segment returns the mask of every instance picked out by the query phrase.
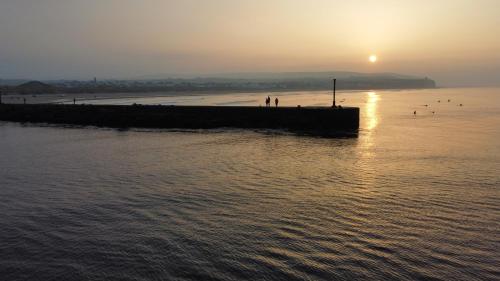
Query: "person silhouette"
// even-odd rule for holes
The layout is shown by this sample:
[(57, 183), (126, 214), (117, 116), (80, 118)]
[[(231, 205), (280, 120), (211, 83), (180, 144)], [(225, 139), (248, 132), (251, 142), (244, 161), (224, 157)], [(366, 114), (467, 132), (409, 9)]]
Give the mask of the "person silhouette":
[(278, 107), (279, 101), (279, 99), (277, 98), (275, 98), (275, 106)]
[(266, 106), (269, 107), (270, 107), (271, 98), (268, 96), (266, 99)]

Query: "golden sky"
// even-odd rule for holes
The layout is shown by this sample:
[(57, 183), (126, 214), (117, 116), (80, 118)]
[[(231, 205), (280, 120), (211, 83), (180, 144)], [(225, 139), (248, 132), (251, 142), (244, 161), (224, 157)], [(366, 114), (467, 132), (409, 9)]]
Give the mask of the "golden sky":
[[(0, 78), (87, 78), (95, 76), (111, 78), (127, 78), (151, 75), (201, 74), (236, 72), (283, 71), (314, 71), (343, 70), (365, 72), (393, 72), (433, 77), (444, 85), (499, 85), (500, 69), (500, 1), (496, 0), (356, 0), (346, 1), (324, 0), (193, 0), (172, 1), (168, 0), (0, 0)], [(370, 54), (377, 54), (379, 61), (373, 65), (367, 61)]]

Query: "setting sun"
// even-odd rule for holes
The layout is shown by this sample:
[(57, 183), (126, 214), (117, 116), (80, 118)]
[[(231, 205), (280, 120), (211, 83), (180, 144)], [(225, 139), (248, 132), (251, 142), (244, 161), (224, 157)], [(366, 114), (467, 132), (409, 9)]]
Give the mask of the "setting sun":
[(377, 62), (378, 59), (376, 55), (372, 55), (369, 57), (369, 61), (372, 63), (373, 63)]

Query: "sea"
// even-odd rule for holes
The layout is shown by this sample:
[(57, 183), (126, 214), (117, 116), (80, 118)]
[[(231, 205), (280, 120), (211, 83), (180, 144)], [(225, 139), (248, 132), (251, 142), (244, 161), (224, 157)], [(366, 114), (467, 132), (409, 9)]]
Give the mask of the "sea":
[[(0, 122), (0, 280), (396, 280), (500, 280), (500, 88), (448, 88), (421, 90), (339, 92), (336, 97), (338, 105), (361, 107), (360, 128), (356, 137), (340, 138), (306, 136), (278, 130), (247, 130), (224, 128), (213, 130), (171, 130), (117, 129)], [(280, 106), (331, 106), (333, 93), (325, 91), (271, 93), (235, 93), (194, 95), (144, 94), (132, 96), (79, 97), (77, 102), (90, 104), (239, 105), (263, 106), (266, 96), (279, 97)], [(59, 103), (72, 103), (72, 95), (44, 98)], [(4, 96), (4, 102), (19, 101), (19, 97)], [(28, 103), (38, 98), (29, 96)]]

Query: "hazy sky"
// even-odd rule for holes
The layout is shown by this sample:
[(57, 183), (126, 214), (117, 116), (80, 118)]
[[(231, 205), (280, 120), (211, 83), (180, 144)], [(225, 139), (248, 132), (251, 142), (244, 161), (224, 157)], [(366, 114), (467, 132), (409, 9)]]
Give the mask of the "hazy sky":
[[(105, 78), (129, 78), (153, 75), (170, 75), (180, 73), (204, 74), (232, 72), (344, 70), (366, 72), (393, 72), (433, 77), (442, 85), (500, 85), (500, 0), (353, 0), (347, 1), (321, 0), (56, 0), (0, 0), (0, 78), (34, 78), (38, 79), (67, 78), (89, 79), (95, 76)], [(373, 53), (379, 55), (379, 63), (368, 64), (368, 56)]]

